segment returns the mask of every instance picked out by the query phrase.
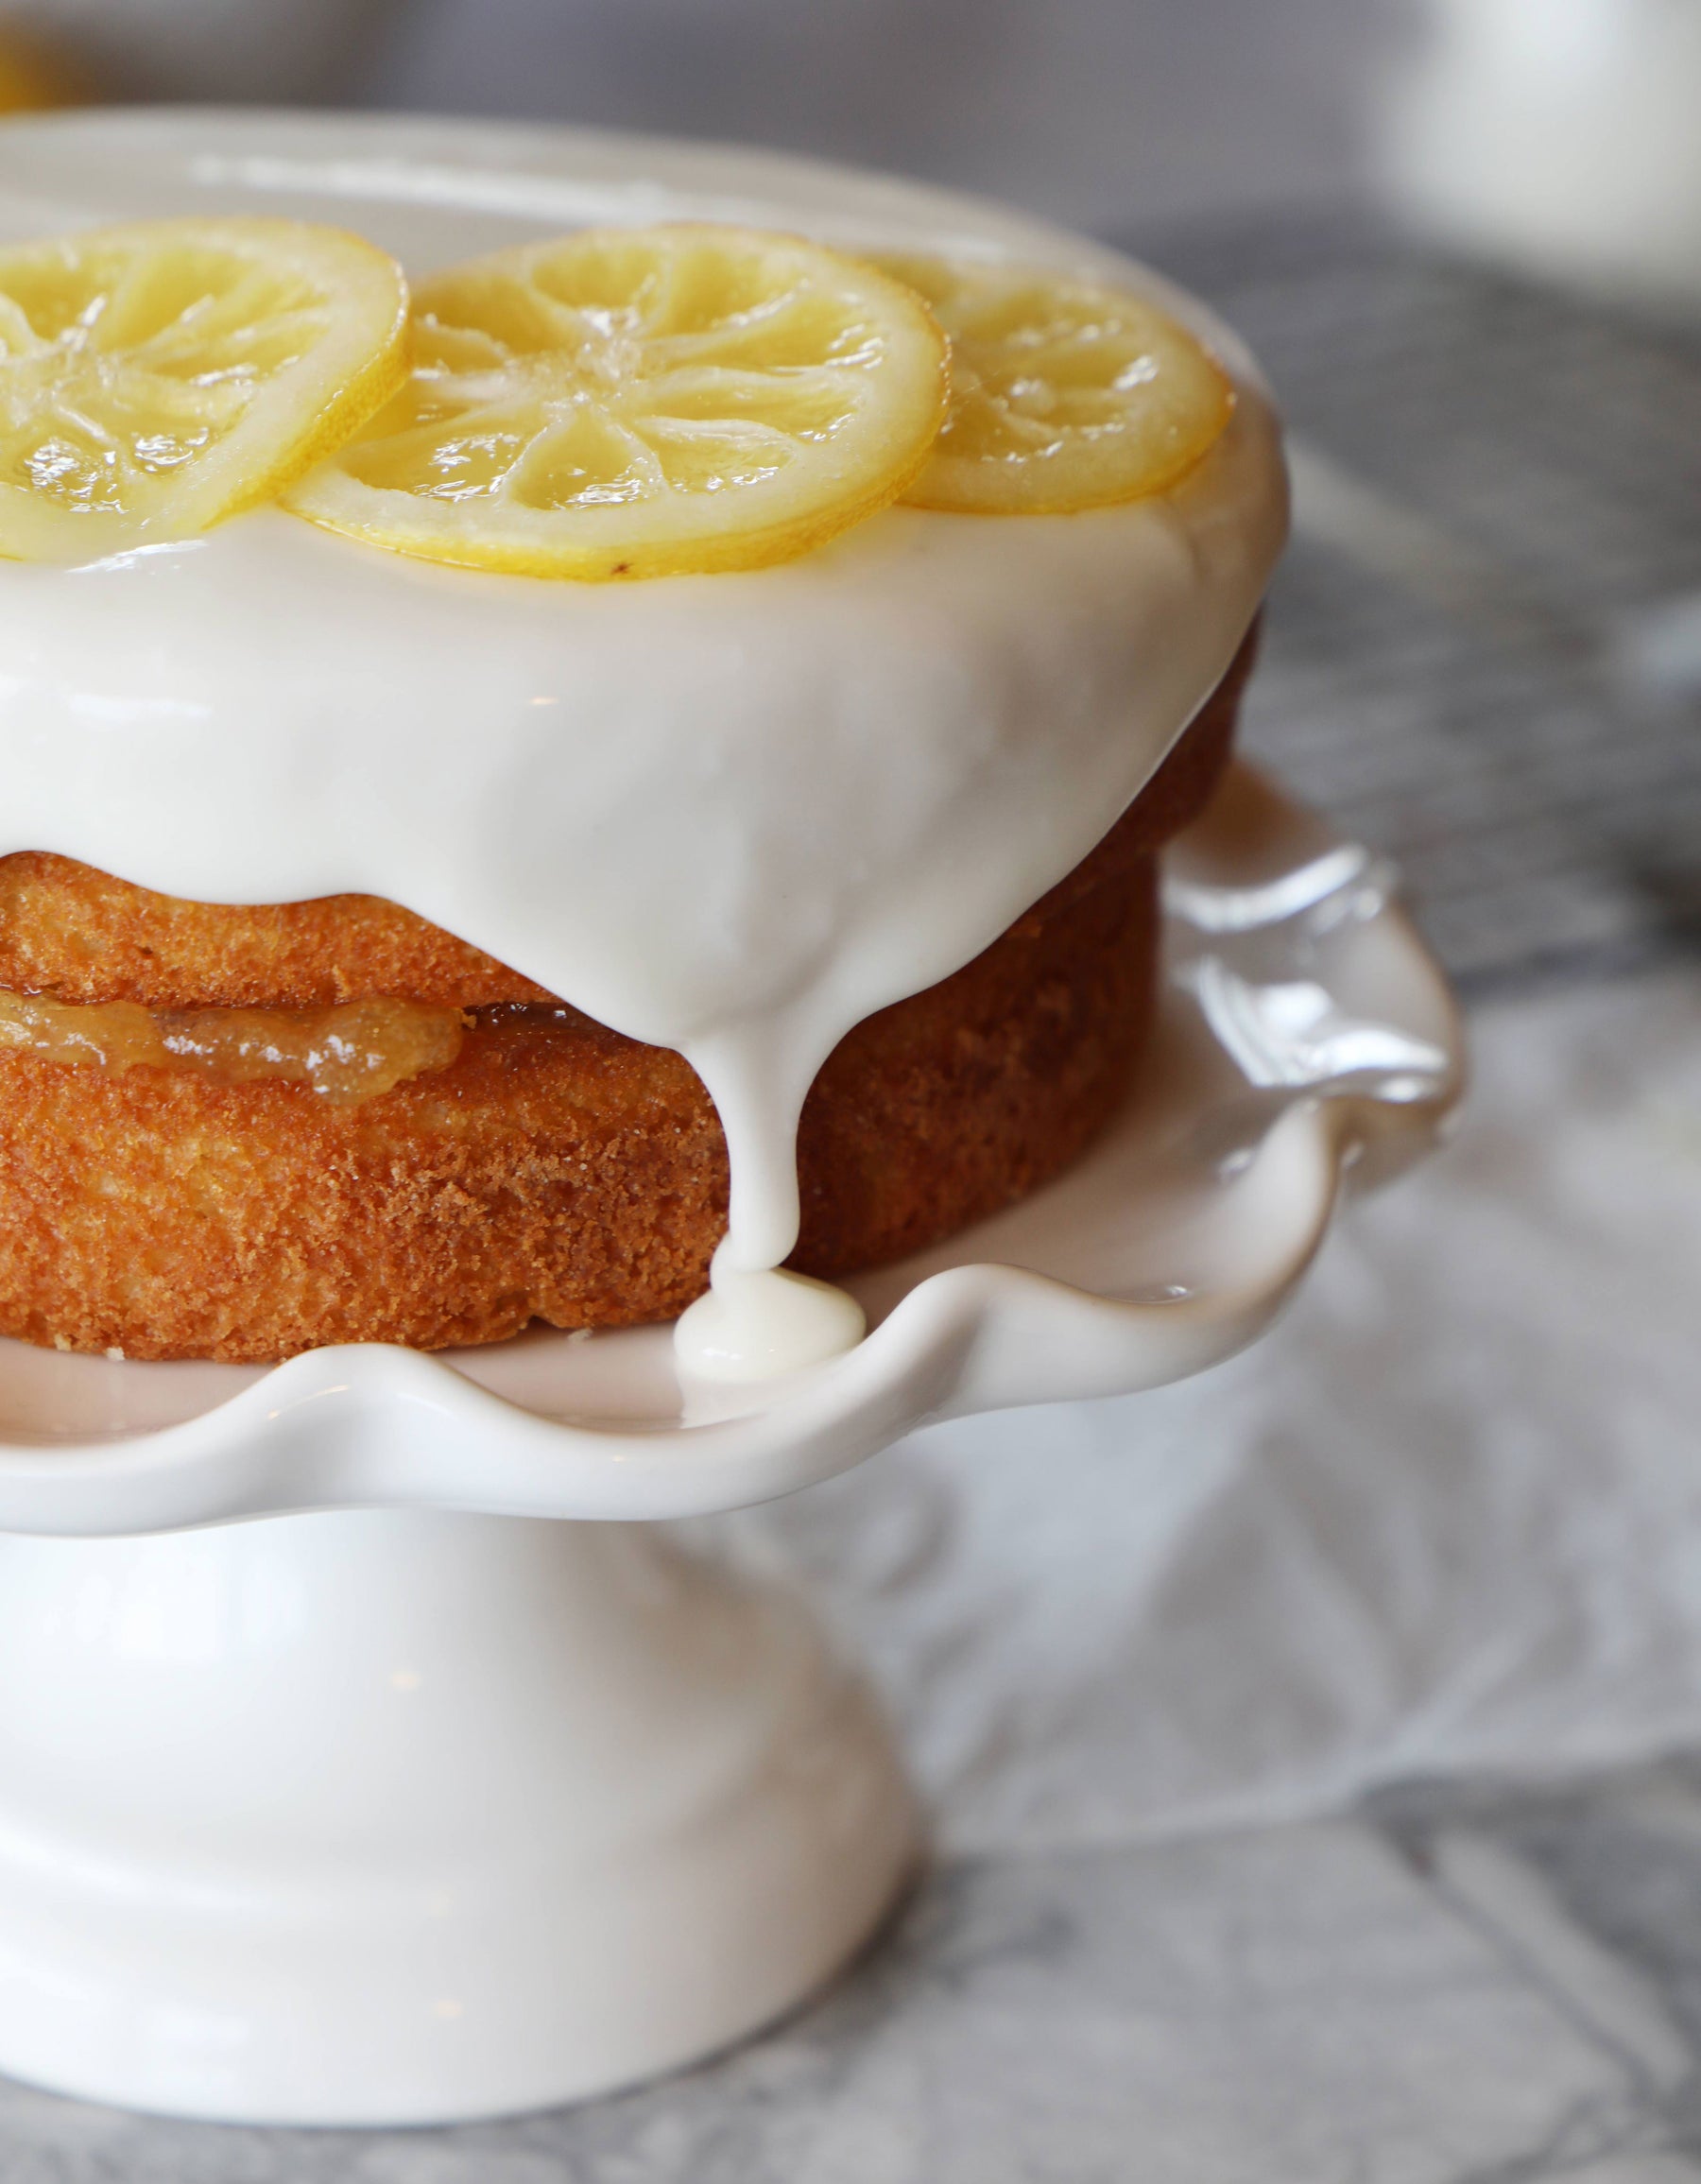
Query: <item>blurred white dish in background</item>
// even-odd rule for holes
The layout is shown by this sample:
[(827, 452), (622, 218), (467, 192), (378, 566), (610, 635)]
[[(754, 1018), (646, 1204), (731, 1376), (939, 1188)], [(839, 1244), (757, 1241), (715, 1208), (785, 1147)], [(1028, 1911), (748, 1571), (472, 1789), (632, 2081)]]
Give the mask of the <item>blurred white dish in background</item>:
[(358, 45), (401, 0), (4, 0), (0, 25), (18, 27), (82, 65), (99, 92), (123, 96), (277, 101), (325, 95), (336, 86)]
[(1434, 232), (1545, 272), (1619, 292), (1701, 299), (1701, 0), (1426, 0), (1427, 26), (1416, 52), (1389, 85), (1376, 149), (1386, 190), (1398, 211)]

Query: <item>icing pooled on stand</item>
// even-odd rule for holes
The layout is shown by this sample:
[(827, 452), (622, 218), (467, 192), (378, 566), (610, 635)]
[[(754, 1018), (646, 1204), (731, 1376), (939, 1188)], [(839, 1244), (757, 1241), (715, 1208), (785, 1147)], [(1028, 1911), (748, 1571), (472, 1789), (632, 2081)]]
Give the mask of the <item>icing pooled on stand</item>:
[[(396, 558), (263, 507), (182, 544), (153, 546), (76, 569), (0, 563), (0, 850), (50, 849), (170, 895), (259, 903), (352, 890), (399, 901), (628, 1037), (681, 1051), (705, 1081), (729, 1139), (732, 1201), (713, 1294), (681, 1321), (681, 1365), (720, 1380), (795, 1369), (855, 1342), (861, 1316), (839, 1293), (773, 1274), (798, 1238), (797, 1119), (819, 1065), (854, 1023), (960, 969), (1085, 855), (1146, 781), (1227, 667), (1261, 599), (1285, 527), (1279, 437), (1261, 383), (1225, 331), (1161, 290), (1205, 334), (1238, 383), (1233, 421), (1196, 471), (1161, 497), (1063, 517), (988, 518), (893, 507), (799, 560), (753, 572), (597, 586), (485, 574)], [(847, 242), (1048, 261), (1155, 285), (1112, 254), (990, 207), (799, 163), (602, 137), (340, 118), (82, 116), (10, 125), (0, 146), (0, 236), (181, 211), (267, 211), (341, 222), (393, 250), (411, 270), (589, 220), (732, 218)]]
[(862, 1338), (866, 1319), (857, 1300), (832, 1284), (785, 1270), (746, 1270), (731, 1261), (725, 1242), (715, 1253), (710, 1290), (684, 1312), (675, 1330), (676, 1358), (687, 1379), (730, 1384), (782, 1378), (850, 1350)]

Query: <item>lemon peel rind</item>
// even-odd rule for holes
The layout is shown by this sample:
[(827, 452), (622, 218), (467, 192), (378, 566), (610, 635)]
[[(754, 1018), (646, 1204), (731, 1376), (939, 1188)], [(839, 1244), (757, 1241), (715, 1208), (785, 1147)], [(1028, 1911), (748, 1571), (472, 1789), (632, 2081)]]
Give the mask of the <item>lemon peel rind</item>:
[[(403, 282), (392, 336), (384, 349), (356, 370), (320, 411), (315, 427), (297, 443), (273, 475), (247, 496), (234, 501), (223, 511), (227, 515), (264, 502), (280, 499), (286, 490), (357, 433), (406, 385), (410, 370), (407, 333), (407, 291)], [(350, 232), (351, 241), (364, 241)]]
[[(1131, 505), (1143, 500), (1160, 498), (1176, 490), (1207, 461), (1228, 428), (1235, 404), (1231, 387), (1228, 404), (1215, 436), (1207, 446), (1177, 458), (1175, 464), (1143, 472), (1139, 486), (1092, 494), (1073, 490), (1056, 495), (1025, 494), (1017, 506), (1002, 496), (995, 478), (977, 485), (971, 474), (957, 476), (957, 463), (935, 458), (922, 464), (910, 487), (900, 496), (900, 505), (932, 512), (985, 517), (1057, 516)], [(977, 473), (984, 468), (965, 460), (960, 467), (964, 473)], [(930, 472), (937, 481), (928, 486)]]
[(901, 501), (926, 466), (932, 451), (929, 442), (892, 484), (856, 503), (838, 504), (829, 518), (713, 536), (713, 559), (700, 552), (701, 532), (661, 542), (632, 541), (616, 547), (570, 548), (554, 540), (503, 542), (433, 527), (415, 540), (398, 516), (385, 523), (361, 511), (367, 495), (358, 487), (340, 507), (340, 481), (317, 486), (313, 503), (286, 491), (280, 503), (291, 513), (325, 531), (413, 559), (491, 573), (585, 582), (640, 581), (665, 576), (730, 574), (778, 565), (816, 550)]

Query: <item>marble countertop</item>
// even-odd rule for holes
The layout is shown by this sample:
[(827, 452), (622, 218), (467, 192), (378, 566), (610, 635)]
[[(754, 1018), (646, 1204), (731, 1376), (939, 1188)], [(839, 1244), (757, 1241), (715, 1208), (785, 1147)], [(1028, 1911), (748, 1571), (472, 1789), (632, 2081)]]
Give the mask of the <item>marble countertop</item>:
[(1701, 1764), (1675, 1761), (1565, 1789), (1409, 1785), (1337, 1819), (1109, 1850), (954, 1858), (937, 1868), (864, 1966), (823, 2003), (729, 2059), (639, 2093), (512, 2124), (413, 2134), (263, 2132), (145, 2122), (0, 2087), (0, 2177), (8, 2184), (1673, 2184), (1701, 2173)]

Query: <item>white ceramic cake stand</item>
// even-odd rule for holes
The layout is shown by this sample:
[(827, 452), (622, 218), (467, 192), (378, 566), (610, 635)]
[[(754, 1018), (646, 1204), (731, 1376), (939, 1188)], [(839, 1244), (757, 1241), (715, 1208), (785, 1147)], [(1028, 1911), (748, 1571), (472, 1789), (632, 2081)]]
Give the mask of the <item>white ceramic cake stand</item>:
[(270, 1371), (81, 1359), (0, 1343), (0, 2069), (49, 2087), (138, 2107), (228, 2120), (389, 2124), (472, 2117), (560, 2102), (647, 2076), (728, 2043), (816, 1988), (875, 1928), (918, 1858), (918, 1819), (879, 1711), (782, 1588), (706, 1566), (644, 1521), (729, 1509), (824, 1480), (926, 1421), (996, 1407), (1148, 1388), (1223, 1359), (1266, 1324), (1317, 1250), (1349, 1164), (1385, 1173), (1421, 1151), (1457, 1093), (1461, 1040), (1445, 986), (1372, 863), (1242, 770), (1167, 863), (1170, 990), (1156, 1049), (1119, 1125), (1065, 1179), (950, 1246), (861, 1284), (872, 1331), (855, 1352), (781, 1385), (682, 1412), (667, 1332), (525, 1338), (490, 1352), (434, 1358), (379, 1347), (327, 1349)]

